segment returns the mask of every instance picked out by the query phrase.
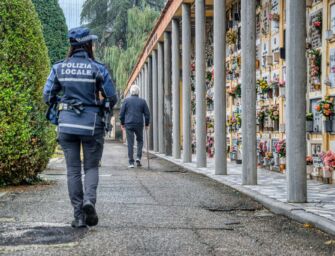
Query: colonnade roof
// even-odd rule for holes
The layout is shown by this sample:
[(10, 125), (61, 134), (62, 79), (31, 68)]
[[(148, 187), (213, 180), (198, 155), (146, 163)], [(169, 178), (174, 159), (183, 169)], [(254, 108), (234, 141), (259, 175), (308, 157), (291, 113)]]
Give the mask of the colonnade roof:
[[(127, 86), (124, 92), (124, 95), (127, 95), (129, 89), (138, 76), (144, 64), (146, 63), (152, 52), (157, 47), (157, 43), (164, 41), (164, 31), (171, 31), (171, 22), (173, 18), (180, 18), (182, 15), (182, 9), (181, 7), (183, 3), (187, 3), (192, 5), (192, 18), (194, 18), (194, 4), (195, 0), (168, 0), (161, 14), (148, 38), (142, 51), (135, 65), (127, 83)], [(206, 17), (213, 17), (213, 4), (214, 0), (205, 0), (206, 6)], [(232, 3), (233, 0), (227, 0), (227, 5)]]

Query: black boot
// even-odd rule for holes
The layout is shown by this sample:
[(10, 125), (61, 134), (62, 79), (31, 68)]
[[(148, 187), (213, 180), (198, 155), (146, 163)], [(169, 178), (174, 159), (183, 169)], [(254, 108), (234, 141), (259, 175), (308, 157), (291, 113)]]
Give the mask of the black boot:
[(83, 211), (85, 215), (85, 221), (86, 225), (90, 226), (94, 226), (98, 224), (98, 216), (96, 212), (95, 207), (92, 203), (88, 201), (89, 202), (84, 203), (83, 207)]
[(84, 220), (84, 218), (76, 218), (72, 221), (71, 226), (71, 227), (76, 228), (87, 228), (87, 226)]

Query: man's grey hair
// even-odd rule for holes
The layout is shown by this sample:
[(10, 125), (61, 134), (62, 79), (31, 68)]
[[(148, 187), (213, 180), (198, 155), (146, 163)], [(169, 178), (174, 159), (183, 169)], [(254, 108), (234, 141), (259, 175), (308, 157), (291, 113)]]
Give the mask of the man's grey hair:
[(138, 96), (140, 92), (140, 89), (138, 85), (135, 84), (131, 86), (133, 87), (130, 88), (130, 92), (131, 96)]

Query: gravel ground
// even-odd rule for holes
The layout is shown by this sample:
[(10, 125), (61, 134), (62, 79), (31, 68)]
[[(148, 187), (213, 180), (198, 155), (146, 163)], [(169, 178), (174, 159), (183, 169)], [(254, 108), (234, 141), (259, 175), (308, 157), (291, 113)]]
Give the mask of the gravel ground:
[(51, 185), (32, 187), (21, 191), (11, 190), (0, 198), (0, 254), (11, 255), (179, 255), (335, 255), (335, 238), (309, 226), (300, 224), (281, 216), (275, 215), (265, 209), (261, 205), (240, 193), (203, 176), (188, 172), (163, 160), (151, 157), (151, 170), (145, 168), (127, 170), (126, 148), (120, 144), (106, 143), (100, 175), (97, 208), (100, 219), (99, 225), (95, 228), (76, 230), (68, 226), (72, 219), (72, 210), (67, 194), (65, 165), (63, 160), (52, 162), (42, 176), (54, 181)]

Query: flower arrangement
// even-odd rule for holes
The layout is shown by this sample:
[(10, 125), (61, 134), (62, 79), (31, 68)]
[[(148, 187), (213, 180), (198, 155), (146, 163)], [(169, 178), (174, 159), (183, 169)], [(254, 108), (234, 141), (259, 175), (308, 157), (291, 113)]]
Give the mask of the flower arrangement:
[(229, 128), (233, 128), (233, 125), (234, 127), (237, 123), (237, 121), (235, 117), (236, 116), (231, 115), (229, 116), (228, 117), (227, 121), (227, 125)]
[(235, 115), (237, 125), (240, 126), (242, 125), (242, 122), (241, 115), (237, 113)]
[(276, 153), (278, 154), (280, 158), (282, 158), (286, 157), (286, 141), (284, 140), (280, 140), (279, 142), (275, 144)]
[(256, 117), (258, 121), (259, 124), (263, 124), (266, 116), (266, 112), (267, 112), (265, 108), (264, 107), (262, 108), (258, 111), (257, 112)]
[(273, 153), (271, 152), (267, 152), (265, 153), (265, 157), (267, 160), (271, 160), (273, 157)]
[(277, 13), (273, 13), (269, 14), (269, 18), (268, 16), (269, 20), (270, 20), (278, 22), (280, 18), (279, 14)]
[(320, 155), (321, 158), (323, 162), (324, 166), (334, 168), (335, 166), (335, 153), (331, 150), (328, 151), (328, 152), (321, 154)]
[(319, 103), (315, 106), (315, 110), (319, 112), (324, 116), (328, 118), (334, 115), (334, 110), (333, 101), (329, 98), (331, 97), (325, 97), (325, 99), (318, 102)]
[(235, 97), (239, 97), (240, 99), (241, 95), (241, 84), (236, 84), (238, 85), (234, 86), (233, 85), (229, 87), (229, 89), (227, 91), (230, 96)]
[(313, 28), (319, 32), (320, 34), (322, 31), (322, 13), (319, 13), (315, 18), (315, 19), (312, 23)]
[(262, 79), (258, 79), (260, 80), (257, 80), (257, 84), (259, 87), (262, 94), (267, 93), (270, 88), (269, 85), (266, 80)]
[(284, 80), (280, 80), (279, 83), (280, 88), (281, 87), (285, 87), (286, 83)]
[(259, 155), (263, 157), (265, 157), (265, 155), (267, 151), (267, 143), (265, 140), (264, 142), (260, 141), (257, 148), (258, 152)]
[(311, 156), (307, 156), (306, 159), (306, 165), (313, 165), (313, 157)]
[(227, 31), (226, 36), (226, 41), (228, 45), (235, 45), (237, 41), (237, 32), (235, 30), (231, 29)]
[(318, 49), (312, 49), (307, 52), (308, 54), (310, 68), (310, 72), (311, 80), (314, 81), (316, 80), (319, 81), (321, 76), (321, 51)]
[(207, 94), (206, 97), (206, 101), (207, 105), (209, 105), (213, 104), (214, 101), (212, 96)]
[(213, 71), (207, 71), (206, 80), (207, 78), (208, 82), (212, 81), (213, 75)]
[(310, 112), (306, 114), (306, 121), (313, 121), (313, 113)]
[(269, 116), (271, 120), (279, 120), (279, 112), (278, 105), (271, 105), (268, 109), (267, 111)]

